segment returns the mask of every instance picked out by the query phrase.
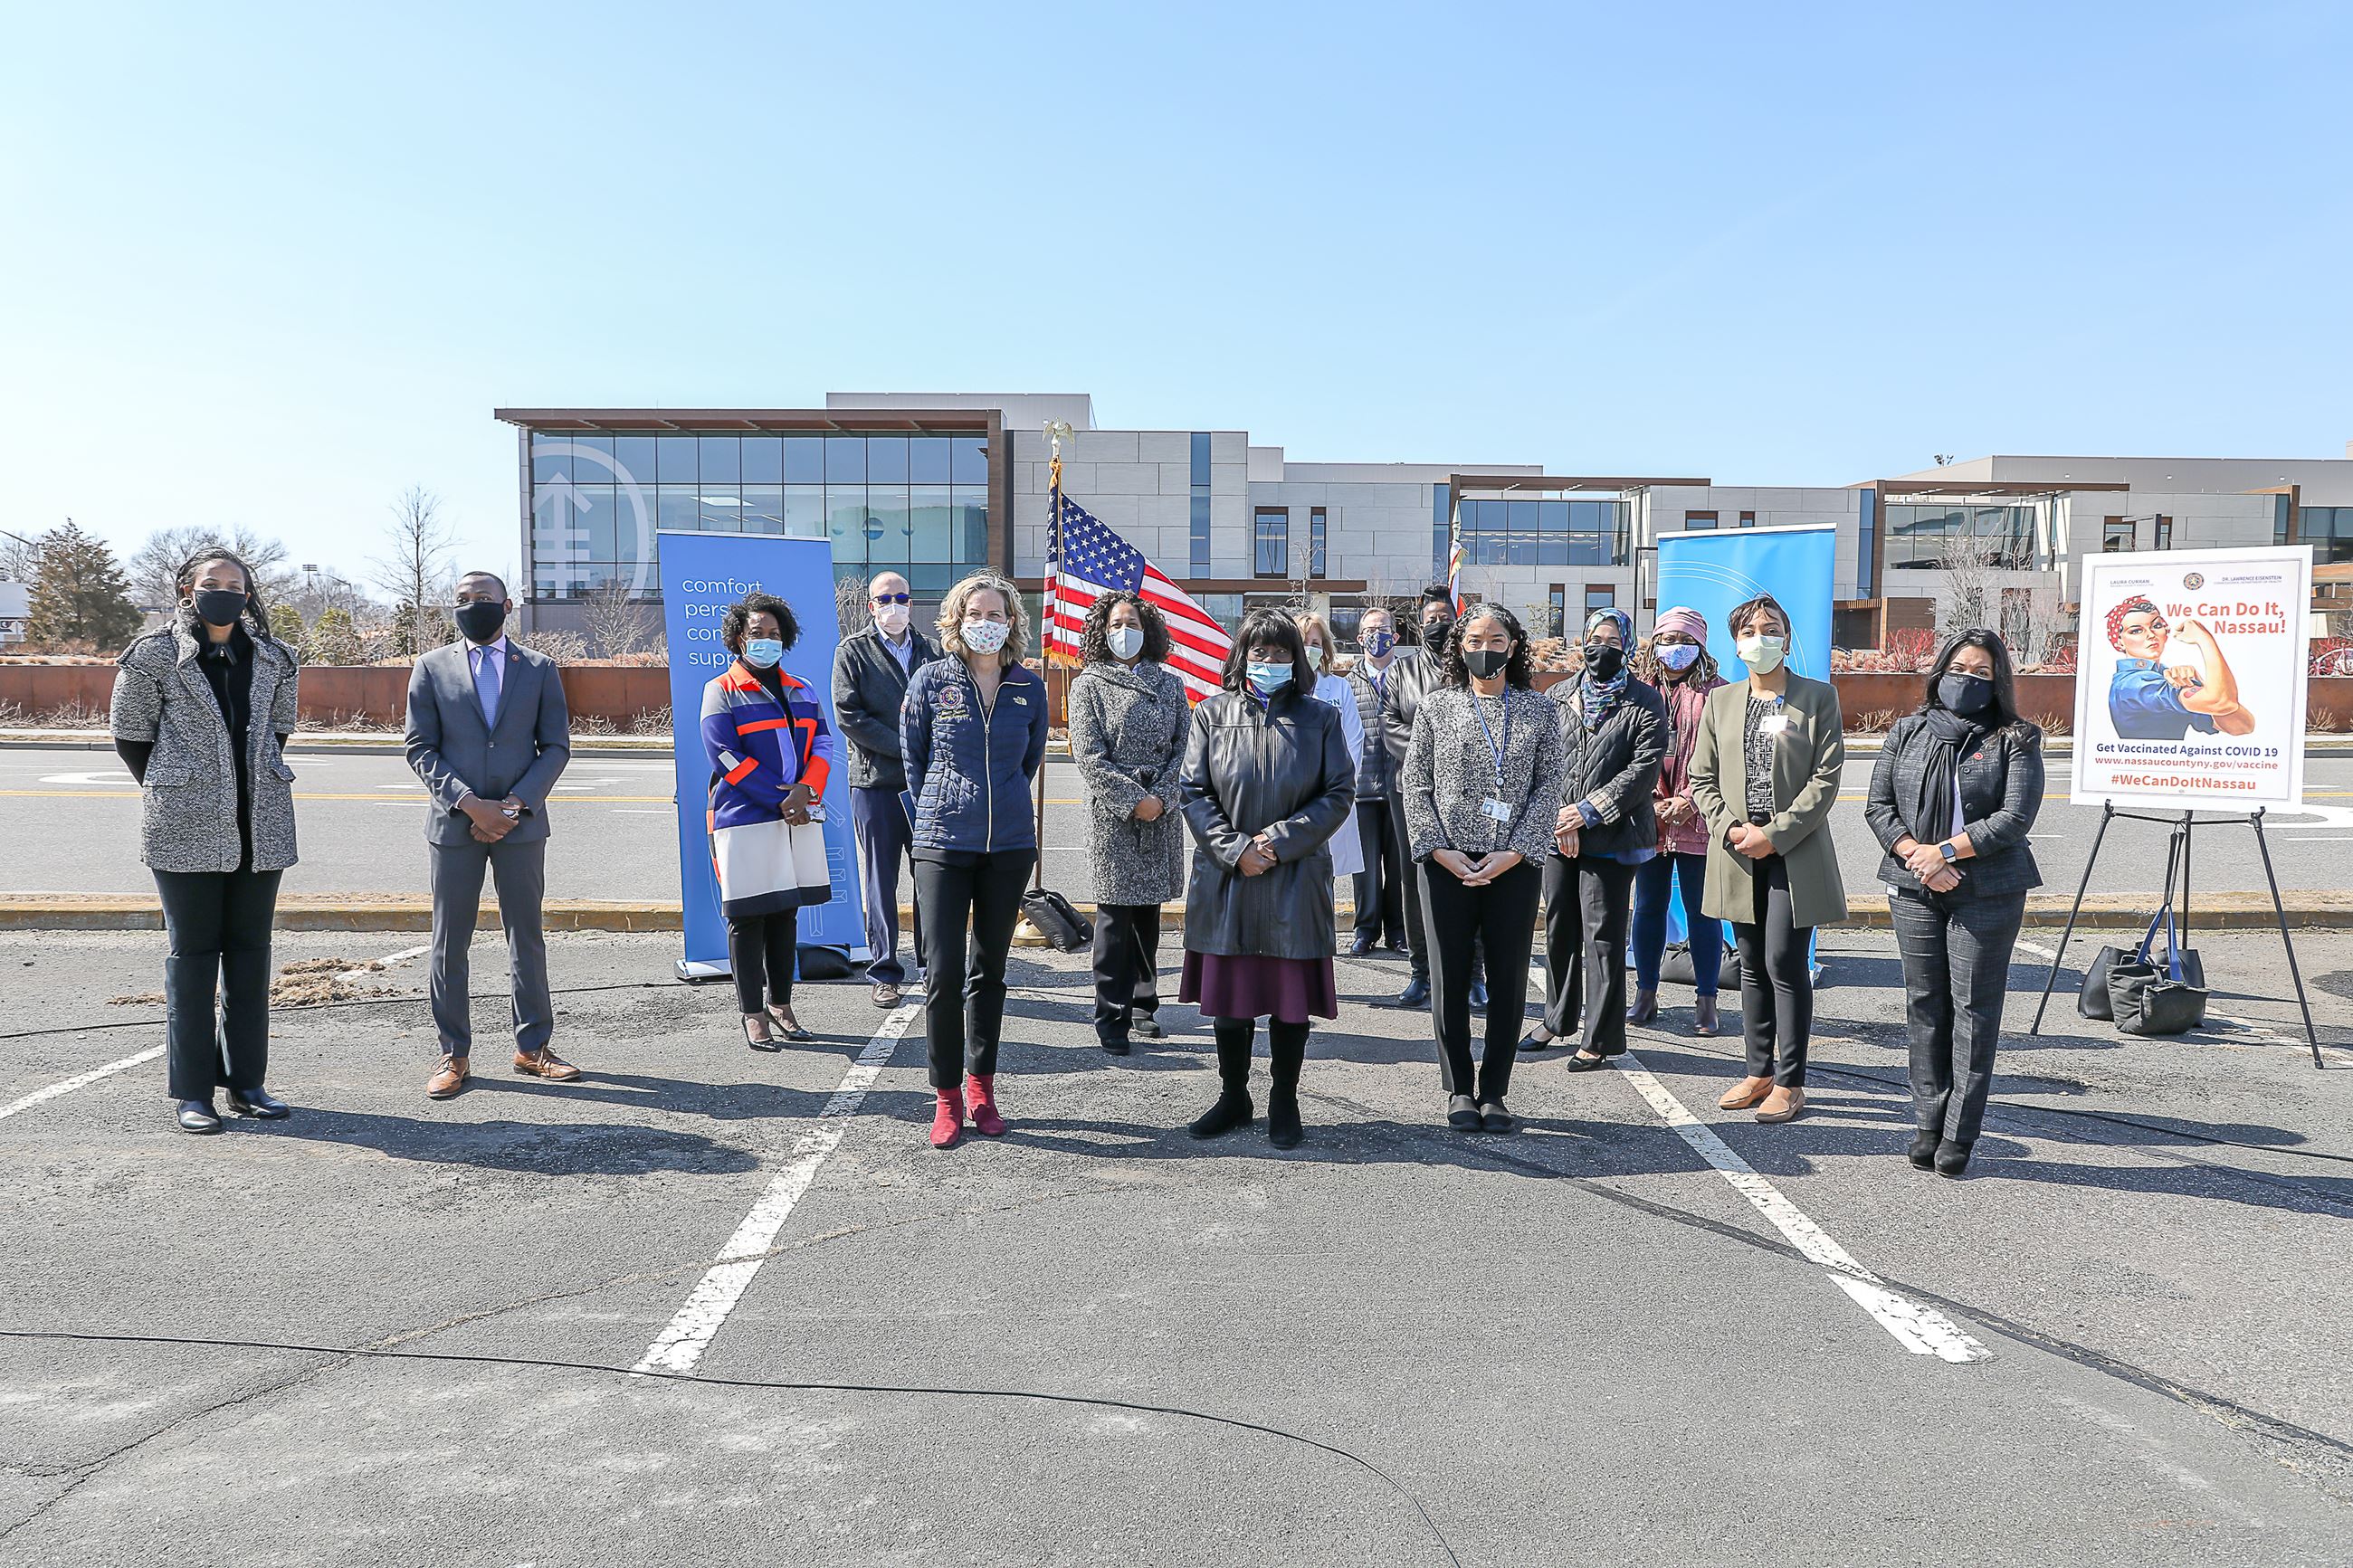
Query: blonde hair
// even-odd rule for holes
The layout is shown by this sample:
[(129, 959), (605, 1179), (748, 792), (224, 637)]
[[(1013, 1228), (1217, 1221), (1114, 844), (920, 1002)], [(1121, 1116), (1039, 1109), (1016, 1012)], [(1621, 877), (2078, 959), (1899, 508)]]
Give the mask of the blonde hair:
[(1329, 626), (1322, 616), (1312, 610), (1303, 610), (1293, 616), (1293, 621), (1300, 632), (1303, 645), (1312, 634), (1320, 643), (1324, 655), (1318, 673), (1332, 673), (1339, 651)]
[(992, 591), (1001, 595), (1009, 619), (1008, 634), (1000, 654), (1007, 664), (1021, 663), (1028, 651), (1029, 622), (1019, 590), (1011, 581), (994, 573), (981, 571), (957, 583), (944, 597), (936, 626), (944, 653), (963, 658), (971, 655), (961, 638), (961, 626), (969, 600), (978, 592)]

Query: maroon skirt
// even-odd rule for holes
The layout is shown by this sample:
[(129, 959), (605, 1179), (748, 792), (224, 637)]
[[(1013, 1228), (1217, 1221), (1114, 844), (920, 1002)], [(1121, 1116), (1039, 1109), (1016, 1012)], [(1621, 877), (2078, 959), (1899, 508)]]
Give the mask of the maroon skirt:
[(1252, 1019), (1269, 1017), (1284, 1023), (1307, 1024), (1313, 1016), (1333, 1020), (1338, 1014), (1333, 958), (1305, 959), (1207, 954), (1186, 951), (1177, 1001), (1196, 1005), (1208, 1016)]

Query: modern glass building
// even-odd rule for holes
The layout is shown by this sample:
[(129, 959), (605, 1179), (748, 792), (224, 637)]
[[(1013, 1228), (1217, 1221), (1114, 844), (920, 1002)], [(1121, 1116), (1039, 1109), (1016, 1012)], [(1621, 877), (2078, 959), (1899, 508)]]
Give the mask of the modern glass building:
[(539, 626), (575, 626), (588, 598), (616, 590), (644, 598), (659, 597), (656, 531), (679, 529), (830, 539), (838, 576), (860, 581), (887, 568), (905, 574), (918, 597), (935, 601), (956, 579), (985, 565), (1008, 570), (1008, 479), (1001, 416), (988, 410), (717, 410), (500, 409), (496, 414), (519, 432), (527, 593)]

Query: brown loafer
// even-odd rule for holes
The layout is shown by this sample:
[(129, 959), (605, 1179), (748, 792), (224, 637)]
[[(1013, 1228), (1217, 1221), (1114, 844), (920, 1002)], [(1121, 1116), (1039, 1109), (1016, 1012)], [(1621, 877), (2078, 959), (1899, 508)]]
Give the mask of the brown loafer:
[(578, 1079), (581, 1075), (578, 1068), (556, 1057), (549, 1048), (543, 1047), (533, 1053), (518, 1052), (513, 1058), (513, 1068), (516, 1072), (554, 1082), (568, 1082)]
[(872, 1000), (875, 1006), (884, 1009), (893, 1009), (902, 1004), (902, 987), (895, 983), (878, 982), (872, 986)]
[(1762, 1101), (1770, 1094), (1774, 1086), (1770, 1077), (1745, 1078), (1717, 1101), (1719, 1109), (1733, 1110), (1746, 1109)]
[(1786, 1089), (1776, 1087), (1756, 1111), (1756, 1121), (1761, 1123), (1782, 1123), (1795, 1119), (1805, 1108), (1805, 1096), (1802, 1089)]
[(426, 1090), (428, 1099), (442, 1100), (453, 1098), (462, 1090), (470, 1075), (468, 1058), (444, 1055), (437, 1070), (428, 1080)]

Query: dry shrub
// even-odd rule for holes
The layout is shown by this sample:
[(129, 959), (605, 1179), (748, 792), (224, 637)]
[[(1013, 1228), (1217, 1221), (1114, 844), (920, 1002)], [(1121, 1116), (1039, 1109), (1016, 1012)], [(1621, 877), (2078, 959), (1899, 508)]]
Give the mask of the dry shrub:
[(601, 715), (574, 715), (571, 721), (573, 732), (595, 737), (608, 737), (617, 735), (619, 731), (612, 720)]
[(2065, 713), (2052, 711), (2031, 716), (2032, 721), (2039, 725), (2046, 736), (2059, 737), (2072, 734), (2072, 718)]
[(666, 704), (659, 708), (642, 710), (631, 720), (631, 732), (642, 736), (659, 736), (672, 733), (673, 711), (670, 705)]
[(2345, 720), (2315, 700), (2308, 705), (2307, 730), (2314, 733), (2341, 733), (2348, 728)]
[[(385, 966), (378, 961), (330, 957), (295, 961), (283, 965), (271, 987), (270, 1001), (273, 1006), (305, 1006), (398, 994), (393, 987), (362, 985), (348, 977), (357, 973), (381, 972)], [(164, 1005), (167, 1000), (163, 993), (152, 992), (110, 997), (109, 1006)]]
[(1891, 729), (1896, 716), (1891, 710), (1876, 709), (1862, 712), (1850, 723), (1849, 728), (1853, 732), (1869, 735), (1884, 734)]

